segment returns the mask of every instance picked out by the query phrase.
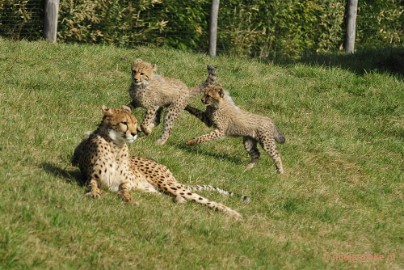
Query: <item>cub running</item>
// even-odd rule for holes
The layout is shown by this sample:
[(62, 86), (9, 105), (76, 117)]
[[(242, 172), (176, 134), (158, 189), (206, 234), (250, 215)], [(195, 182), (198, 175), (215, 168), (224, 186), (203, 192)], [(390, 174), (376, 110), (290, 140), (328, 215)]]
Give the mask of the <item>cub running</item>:
[(253, 168), (261, 156), (257, 147), (258, 142), (274, 161), (278, 173), (284, 173), (281, 158), (276, 148), (275, 141), (281, 144), (285, 142), (285, 136), (279, 131), (270, 118), (250, 113), (241, 109), (235, 105), (228, 93), (223, 90), (221, 86), (217, 85), (210, 85), (205, 88), (205, 93), (201, 101), (207, 106), (204, 112), (189, 105), (184, 109), (205, 123), (209, 127), (213, 126), (216, 129), (210, 133), (201, 136), (188, 141), (187, 145), (193, 145), (227, 136), (231, 136), (235, 137), (242, 136), (245, 149), (249, 153), (251, 160), (248, 165), (247, 169)]
[(163, 108), (167, 108), (164, 119), (164, 129), (162, 134), (156, 144), (165, 144), (176, 119), (186, 106), (191, 98), (198, 94), (204, 86), (212, 83), (215, 79), (214, 69), (210, 70), (208, 65), (208, 78), (204, 83), (190, 91), (186, 85), (179, 80), (160, 76), (156, 74), (157, 66), (137, 58), (132, 66), (132, 82), (129, 89), (129, 93), (132, 100), (130, 104), (133, 108), (142, 107), (146, 109), (144, 118), (139, 130), (144, 132), (147, 136), (151, 133), (153, 128), (159, 124)]

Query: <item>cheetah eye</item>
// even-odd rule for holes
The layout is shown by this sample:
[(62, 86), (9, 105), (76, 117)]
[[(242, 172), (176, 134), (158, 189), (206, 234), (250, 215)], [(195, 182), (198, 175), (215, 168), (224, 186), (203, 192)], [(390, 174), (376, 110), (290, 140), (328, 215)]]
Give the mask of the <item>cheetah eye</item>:
[(128, 122), (126, 121), (122, 122), (121, 123), (127, 126), (128, 124)]
[(140, 73), (142, 76), (145, 75), (143, 72)]

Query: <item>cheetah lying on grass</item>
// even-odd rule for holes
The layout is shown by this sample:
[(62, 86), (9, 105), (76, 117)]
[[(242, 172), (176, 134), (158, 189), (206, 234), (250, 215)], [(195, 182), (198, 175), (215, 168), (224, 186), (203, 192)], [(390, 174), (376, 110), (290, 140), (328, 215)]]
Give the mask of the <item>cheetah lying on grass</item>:
[[(189, 186), (178, 183), (167, 167), (152, 160), (139, 157), (129, 156), (129, 152), (127, 144), (133, 142), (137, 136), (137, 123), (136, 118), (132, 115), (129, 107), (123, 105), (121, 109), (112, 109), (102, 106), (103, 118), (97, 129), (88, 138), (83, 140), (75, 149), (72, 159), (72, 164), (79, 167), (89, 186), (89, 190), (88, 195), (94, 198), (99, 198), (101, 194), (101, 188), (107, 189), (119, 193), (125, 203), (132, 200), (129, 190), (139, 190), (149, 192), (164, 192), (174, 197), (176, 201), (181, 203), (189, 200), (194, 201), (215, 210), (219, 210), (235, 218), (241, 218), (241, 215), (236, 211), (222, 204), (207, 199), (193, 192), (193, 190), (211, 190), (216, 191), (222, 194), (232, 196), (233, 193), (217, 188), (208, 185), (204, 186)], [(244, 201), (248, 198), (244, 196), (240, 196)]]
[(204, 90), (204, 95), (201, 101), (207, 106), (205, 112), (188, 105), (185, 109), (205, 123), (209, 127), (213, 126), (215, 130), (209, 133), (188, 141), (187, 144), (192, 145), (221, 138), (227, 136), (231, 136), (235, 137), (242, 136), (244, 146), (251, 158), (251, 160), (246, 169), (252, 169), (259, 159), (260, 155), (257, 145), (258, 142), (274, 161), (278, 173), (282, 174), (284, 172), (282, 162), (279, 154), (276, 148), (275, 141), (281, 144), (285, 142), (285, 138), (270, 118), (250, 113), (241, 109), (235, 105), (228, 93), (223, 90), (221, 86), (217, 85), (209, 85)]

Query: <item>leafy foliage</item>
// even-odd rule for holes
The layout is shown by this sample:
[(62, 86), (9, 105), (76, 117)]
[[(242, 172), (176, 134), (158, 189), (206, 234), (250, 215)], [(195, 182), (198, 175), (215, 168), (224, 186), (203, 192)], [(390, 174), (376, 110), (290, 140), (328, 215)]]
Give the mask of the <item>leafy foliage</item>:
[[(294, 0), (287, 1), (279, 0), (243, 0), (230, 0), (221, 4), (219, 9), (218, 52), (257, 57), (263, 59), (296, 59), (308, 54), (323, 52), (335, 52), (342, 48), (344, 37), (344, 20), (346, 0), (310, 0), (306, 1)], [(69, 42), (92, 43), (105, 43), (129, 47), (140, 45), (166, 46), (197, 51), (206, 51), (208, 46), (208, 26), (211, 0), (192, 1), (188, 0), (144, 0), (140, 1), (122, 0), (99, 0), (95, 1), (79, 0), (60, 1), (58, 36), (60, 40)], [(404, 6), (401, 0), (389, 0), (381, 1), (359, 1), (357, 25), (357, 49), (402, 46), (404, 37)], [(14, 38), (25, 38), (34, 39), (41, 36), (42, 23), (32, 19), (34, 1), (26, 0), (5, 0), (0, 3), (0, 35), (10, 36)], [(35, 3), (43, 6), (44, 0)]]
[(117, 1), (113, 0), (87, 1), (81, 0), (70, 0), (72, 1), (61, 2), (60, 11), (60, 15), (61, 21), (59, 29), (59, 36), (62, 40), (88, 43), (111, 43), (123, 46), (130, 46), (142, 44), (154, 44), (159, 46), (164, 45), (184, 49), (186, 48), (197, 49), (202, 41), (206, 39), (206, 34), (202, 29), (207, 29), (206, 20), (206, 16), (208, 16), (206, 5), (207, 1), (198, 1), (196, 4), (191, 1), (165, 1), (151, 0), (139, 1), (121, 0)]
[(43, 34), (43, 21), (42, 19), (44, 15), (41, 7), (44, 5), (45, 0), (30, 1), (32, 0), (2, 0), (0, 3), (0, 35), (11, 37), (14, 39), (26, 38), (27, 39), (34, 40), (40, 38)]
[(381, 1), (373, 0), (371, 1), (365, 1), (358, 6), (358, 39), (363, 47), (371, 48), (389, 45), (396, 45), (400, 44), (403, 45), (404, 39), (404, 2), (399, 0), (387, 0)]

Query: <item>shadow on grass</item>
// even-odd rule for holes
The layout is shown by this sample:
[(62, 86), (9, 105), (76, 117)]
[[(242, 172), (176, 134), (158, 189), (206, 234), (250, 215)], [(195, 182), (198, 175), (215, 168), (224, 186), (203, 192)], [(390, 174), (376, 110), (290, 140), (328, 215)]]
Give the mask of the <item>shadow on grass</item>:
[(370, 72), (387, 73), (404, 81), (404, 47), (402, 48), (387, 48), (369, 49), (358, 51), (354, 54), (332, 53), (317, 54), (313, 53), (308, 53), (299, 60), (274, 60), (273, 63), (281, 65), (288, 65), (296, 63), (301, 63), (311, 65), (315, 65), (331, 67), (338, 67), (352, 71), (358, 75), (362, 75)]
[(194, 154), (196, 153), (215, 158), (221, 160), (226, 160), (235, 164), (239, 164), (243, 162), (239, 157), (232, 156), (225, 153), (223, 153), (211, 152), (205, 149), (199, 148), (195, 148), (198, 146), (193, 146), (191, 147), (183, 144), (177, 143), (179, 144), (174, 144), (176, 147), (189, 153)]
[(78, 169), (72, 170), (67, 170), (66, 168), (62, 168), (50, 163), (45, 162), (40, 165), (40, 167), (44, 170), (52, 174), (59, 178), (61, 178), (66, 181), (70, 183), (74, 183), (74, 182), (81, 186), (85, 186), (85, 182), (79, 170)]

